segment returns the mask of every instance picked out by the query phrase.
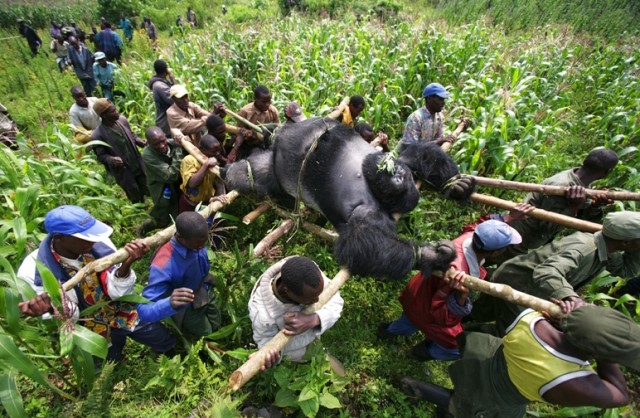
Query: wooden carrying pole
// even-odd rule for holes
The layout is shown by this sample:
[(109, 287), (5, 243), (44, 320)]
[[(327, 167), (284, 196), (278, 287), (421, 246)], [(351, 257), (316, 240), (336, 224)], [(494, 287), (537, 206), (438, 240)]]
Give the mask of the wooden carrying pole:
[[(558, 318), (565, 316), (559, 306), (551, 302), (519, 291), (514, 289), (510, 286), (505, 284), (495, 283), (483, 280), (473, 276), (465, 275), (464, 280), (462, 284), (469, 289), (481, 292), (504, 300), (508, 302), (513, 303), (526, 308), (530, 308), (540, 312), (547, 312), (552, 316)], [(452, 266), (445, 274), (445, 276), (452, 276), (456, 271)]]
[(445, 142), (441, 145), (441, 149), (446, 152), (449, 152), (453, 144), (453, 143), (458, 137), (461, 133), (465, 131), (468, 125), (468, 121), (467, 121), (463, 119), (458, 125), (457, 127), (451, 135), (454, 139), (450, 142)]
[(328, 114), (327, 117), (335, 119), (338, 119), (342, 114), (347, 106), (349, 105), (350, 99), (349, 97), (345, 97), (338, 106), (338, 107)]
[[(548, 211), (537, 208), (526, 214), (529, 216), (546, 221), (557, 223), (561, 225), (582, 231), (592, 233), (602, 230), (602, 225), (595, 223)], [(473, 201), (479, 203), (497, 207), (508, 210), (513, 209), (518, 203), (478, 193), (474, 193), (469, 197)], [(416, 186), (419, 190), (423, 181), (419, 180), (416, 182)], [(442, 150), (449, 151), (443, 147), (446, 143), (441, 146)], [(464, 122), (461, 123), (456, 130), (457, 131)]]
[(242, 222), (246, 225), (248, 225), (271, 208), (268, 202), (263, 202), (255, 209), (243, 217)]
[[(92, 261), (81, 269), (69, 280), (63, 284), (63, 290), (68, 291), (90, 274), (102, 271), (114, 265), (122, 262), (128, 258), (129, 254), (123, 247), (114, 253), (102, 258)], [(153, 235), (142, 239), (143, 242), (152, 248), (163, 244), (171, 239), (175, 232), (175, 226), (171, 225), (163, 230), (159, 231)], [(217, 201), (210, 204), (199, 212), (204, 218), (208, 218), (212, 214), (226, 205)], [(240, 194), (236, 191), (232, 191), (226, 194), (229, 203), (236, 199)]]
[[(240, 127), (228, 124), (225, 124), (225, 129), (227, 133), (230, 133), (235, 135), (239, 133)], [(255, 134), (255, 138), (260, 141), (264, 139), (263, 135), (261, 132), (263, 131), (260, 131)]]
[[(191, 155), (201, 164), (204, 164), (209, 158), (205, 155), (194, 145), (191, 142), (183, 140), (181, 143), (182, 147)], [(209, 167), (209, 172), (213, 174), (219, 178), (220, 174), (220, 169), (218, 165), (213, 167)]]
[[(531, 216), (542, 220), (557, 223), (561, 225), (582, 231), (593, 233), (602, 230), (602, 224), (595, 223), (540, 209), (535, 209), (527, 214), (527, 216)], [(478, 193), (473, 193), (470, 198), (475, 202), (493, 206), (508, 210), (512, 209), (518, 204), (514, 202)]]
[[(239, 389), (258, 373), (264, 364), (266, 355), (272, 350), (281, 351), (293, 336), (286, 336), (282, 330), (264, 346), (250, 357), (244, 364), (231, 374), (229, 378), (229, 382), (233, 391), (237, 391)], [(319, 297), (318, 302), (313, 305), (306, 307), (302, 312), (308, 315), (313, 313), (321, 308), (333, 297), (349, 278), (350, 274), (347, 268), (343, 267), (328, 285), (323, 290)]]
[(258, 126), (252, 123), (245, 118), (233, 112), (226, 108), (225, 107), (224, 111), (235, 119), (248, 127), (258, 133), (262, 133), (262, 129)]
[[(314, 224), (303, 220), (301, 223), (302, 228), (307, 231), (319, 237), (328, 241), (333, 242), (337, 241), (338, 237), (338, 233), (332, 230), (326, 229)], [(284, 218), (292, 218), (295, 216), (293, 214), (279, 207), (275, 206), (273, 208), (277, 215)]]
[(268, 234), (258, 243), (254, 249), (253, 253), (255, 257), (259, 257), (278, 240), (292, 229), (294, 225), (294, 221), (291, 219), (284, 219), (280, 225)]
[[(558, 186), (528, 183), (489, 178), (477, 176), (472, 176), (475, 178), (478, 185), (513, 190), (541, 193), (545, 195), (558, 196), (565, 196), (566, 192), (569, 188), (562, 186)], [(604, 197), (608, 199), (621, 201), (626, 200), (640, 201), (640, 192), (619, 191), (615, 191), (591, 189), (586, 189), (587, 197), (593, 198)]]

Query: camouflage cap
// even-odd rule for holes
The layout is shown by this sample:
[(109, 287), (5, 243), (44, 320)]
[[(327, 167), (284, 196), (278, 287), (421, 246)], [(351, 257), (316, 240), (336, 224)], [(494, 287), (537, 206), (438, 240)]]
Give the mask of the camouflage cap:
[(575, 310), (560, 320), (560, 327), (569, 343), (594, 358), (622, 364), (640, 371), (640, 326), (620, 312), (613, 309), (591, 305), (586, 305)]
[(608, 214), (603, 221), (603, 233), (606, 237), (617, 240), (625, 240), (640, 239), (640, 213), (632, 211), (622, 211)]

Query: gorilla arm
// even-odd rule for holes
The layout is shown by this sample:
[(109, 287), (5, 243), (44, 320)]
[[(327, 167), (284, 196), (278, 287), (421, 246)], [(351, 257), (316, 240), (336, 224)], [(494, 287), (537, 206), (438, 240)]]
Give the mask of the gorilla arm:
[(394, 222), (388, 215), (378, 210), (361, 206), (354, 210), (348, 223), (338, 230), (340, 234), (336, 244), (335, 253), (338, 263), (348, 267), (351, 273), (357, 275), (368, 275), (376, 277), (385, 277), (393, 279), (400, 279), (406, 276), (417, 266), (429, 278), (434, 270), (446, 271), (456, 255), (453, 245), (450, 241), (441, 241), (434, 246), (427, 244), (420, 245), (402, 239), (397, 235)]

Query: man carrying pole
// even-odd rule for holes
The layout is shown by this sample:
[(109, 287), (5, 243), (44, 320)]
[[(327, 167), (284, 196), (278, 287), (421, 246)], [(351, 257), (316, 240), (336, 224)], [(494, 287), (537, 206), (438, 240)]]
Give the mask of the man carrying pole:
[[(133, 304), (112, 301), (122, 296), (133, 294), (137, 276), (130, 266), (145, 255), (149, 248), (143, 241), (134, 241), (124, 246), (128, 256), (120, 264), (88, 275), (86, 279), (67, 290), (65, 302), (74, 320), (78, 320), (80, 310), (108, 301), (108, 305), (94, 312), (83, 324), (91, 330), (110, 340), (107, 360), (120, 361), (127, 337), (149, 346), (156, 353), (166, 353), (173, 349), (176, 338), (160, 325), (141, 321)], [(53, 209), (45, 216), (44, 227), (48, 234), (38, 249), (25, 258), (18, 271), (18, 276), (30, 284), (39, 295), (32, 299), (19, 304), (22, 313), (31, 316), (40, 316), (53, 310), (50, 297), (44, 292), (43, 281), (36, 267), (36, 260), (48, 267), (60, 283), (67, 283), (76, 272), (92, 261), (115, 253), (115, 247), (109, 238), (112, 232), (112, 228), (97, 220), (81, 207), (67, 205)]]
[(278, 363), (285, 354), (293, 361), (300, 362), (309, 345), (322, 334), (336, 323), (340, 317), (344, 302), (338, 292), (321, 308), (312, 313), (302, 312), (303, 308), (317, 302), (325, 286), (331, 282), (313, 261), (308, 258), (300, 256), (293, 256), (284, 259), (267, 269), (256, 283), (249, 301), (249, 311), (252, 324), (254, 339), (259, 348), (263, 347), (281, 330), (292, 339), (281, 351), (271, 349), (265, 359), (264, 368), (269, 368)]
[[(602, 215), (601, 206), (610, 202), (608, 199), (595, 199), (587, 201), (585, 193), (585, 188), (595, 181), (605, 178), (615, 167), (618, 161), (617, 155), (611, 150), (600, 147), (593, 150), (588, 154), (581, 166), (561, 172), (543, 181), (542, 185), (552, 185), (568, 187), (564, 197), (554, 196), (549, 196), (536, 192), (528, 194), (524, 201), (540, 209), (586, 220), (599, 220)], [(509, 249), (499, 257), (490, 260), (499, 264), (509, 259), (551, 242), (563, 229), (562, 225), (552, 222), (540, 220), (534, 217), (529, 217), (522, 220), (513, 221), (508, 223), (521, 234), (523, 239), (522, 243)]]
[[(592, 406), (607, 408), (623, 406), (630, 402), (624, 377), (617, 363), (640, 370), (640, 327), (629, 318), (612, 309), (583, 304), (578, 306), (570, 302), (556, 301), (560, 306), (564, 315), (559, 321), (532, 310), (524, 311), (509, 328), (507, 335), (502, 339), (486, 334), (476, 333), (462, 334), (459, 342), (463, 349), (463, 357), (450, 366), (449, 372), (455, 391), (433, 384), (404, 377), (401, 382), (402, 389), (409, 395), (437, 404), (441, 413), (450, 413), (457, 417), (523, 417), (529, 402), (536, 401), (565, 406)], [(589, 364), (589, 360), (597, 360), (594, 368)]]
[[(611, 213), (605, 217), (602, 231), (593, 234), (578, 232), (508, 261), (499, 267), (491, 278), (493, 282), (506, 284), (522, 292), (548, 300), (552, 298), (567, 301), (577, 301), (581, 299), (574, 289), (580, 288), (606, 269), (612, 274), (625, 278), (631, 278), (640, 274), (640, 213), (624, 211)], [(507, 327), (522, 310), (519, 305), (488, 297), (477, 301), (473, 315), (476, 320), (496, 320), (499, 334), (503, 335)]]

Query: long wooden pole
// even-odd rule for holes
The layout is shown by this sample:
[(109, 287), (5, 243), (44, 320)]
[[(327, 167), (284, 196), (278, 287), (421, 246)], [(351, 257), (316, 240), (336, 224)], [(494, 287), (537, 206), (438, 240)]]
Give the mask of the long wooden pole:
[[(497, 179), (488, 178), (479, 176), (473, 176), (476, 180), (477, 184), (484, 186), (513, 190), (541, 193), (545, 195), (558, 196), (565, 196), (566, 192), (569, 188), (562, 186), (558, 186), (519, 182)], [(591, 198), (604, 197), (608, 199), (621, 201), (626, 200), (640, 201), (640, 192), (619, 191), (615, 191), (591, 189), (585, 189), (587, 196)]]
[[(114, 253), (102, 258), (92, 261), (81, 269), (69, 280), (63, 284), (63, 290), (67, 291), (72, 288), (90, 274), (102, 271), (114, 265), (122, 262), (128, 258), (129, 254), (123, 247)], [(150, 247), (155, 247), (163, 244), (171, 239), (175, 232), (175, 225), (171, 225), (163, 230), (159, 231), (153, 235), (141, 240)], [(226, 205), (221, 202), (217, 201), (210, 204), (199, 212), (204, 218), (208, 218), (212, 214)], [(226, 194), (229, 203), (236, 199), (240, 194), (236, 191), (232, 191)]]
[[(240, 127), (234, 125), (226, 124), (225, 125), (225, 129), (227, 133), (236, 134), (238, 134), (240, 130)], [(255, 134), (255, 138), (260, 141), (262, 141), (264, 137), (262, 133), (260, 133), (261, 131)]]
[[(328, 241), (333, 242), (337, 241), (338, 237), (338, 233), (332, 230), (326, 229), (314, 224), (303, 220), (301, 223), (302, 228), (307, 231), (319, 237)], [(273, 208), (277, 215), (284, 218), (292, 218), (294, 215), (287, 211), (275, 205)]]
[(335, 119), (339, 118), (342, 113), (344, 112), (345, 108), (349, 105), (350, 99), (349, 97), (345, 97), (338, 106), (338, 107), (328, 114), (327, 117)]
[[(462, 284), (469, 289), (478, 291), (510, 302), (526, 308), (530, 308), (540, 312), (546, 312), (555, 317), (559, 318), (565, 315), (562, 311), (559, 306), (551, 302), (525, 293), (514, 289), (510, 286), (505, 284), (489, 282), (470, 275), (465, 274)], [(444, 274), (440, 273), (435, 275), (441, 276), (452, 276), (457, 271), (452, 267)]]
[[(293, 337), (285, 335), (283, 331), (280, 331), (264, 346), (250, 357), (244, 364), (231, 374), (229, 378), (229, 382), (233, 391), (237, 391), (239, 389), (254, 376), (259, 372), (265, 361), (266, 355), (272, 350), (281, 351)], [(319, 298), (318, 302), (313, 305), (306, 307), (302, 312), (308, 315), (314, 313), (325, 305), (338, 291), (350, 277), (350, 273), (346, 267), (342, 267), (338, 273), (324, 289)]]
[[(557, 223), (561, 225), (582, 231), (593, 233), (602, 230), (602, 225), (595, 223), (548, 211), (537, 208), (526, 214), (541, 220)], [(474, 193), (469, 197), (472, 201), (509, 210), (513, 209), (518, 203), (478, 193)], [(416, 186), (419, 190), (423, 181), (419, 180), (416, 182)], [(449, 150), (444, 147), (445, 143), (441, 147), (446, 153)], [(465, 122), (463, 121), (458, 126), (457, 131)]]
[[(542, 220), (557, 223), (562, 225), (568, 227), (582, 231), (593, 233), (602, 230), (602, 225), (595, 223), (548, 211), (537, 208), (527, 214), (527, 216), (531, 216)], [(473, 193), (470, 198), (475, 202), (493, 206), (508, 210), (513, 209), (518, 203), (478, 193)]]
[(445, 142), (441, 145), (441, 149), (446, 152), (449, 152), (452, 146), (454, 141), (458, 138), (459, 135), (465, 131), (468, 126), (469, 122), (468, 121), (463, 119), (458, 125), (457, 127), (451, 135), (452, 137), (453, 135), (454, 140), (450, 142)]
[(225, 107), (225, 112), (231, 116), (238, 121), (242, 123), (251, 129), (258, 133), (262, 133), (262, 129), (258, 126), (249, 121), (245, 118), (233, 112), (226, 108)]
[[(181, 143), (182, 147), (191, 155), (201, 164), (204, 164), (209, 158), (205, 155), (194, 145), (191, 142), (183, 140)], [(209, 167), (209, 172), (213, 174), (219, 178), (220, 176), (220, 169), (218, 165), (213, 167)]]

